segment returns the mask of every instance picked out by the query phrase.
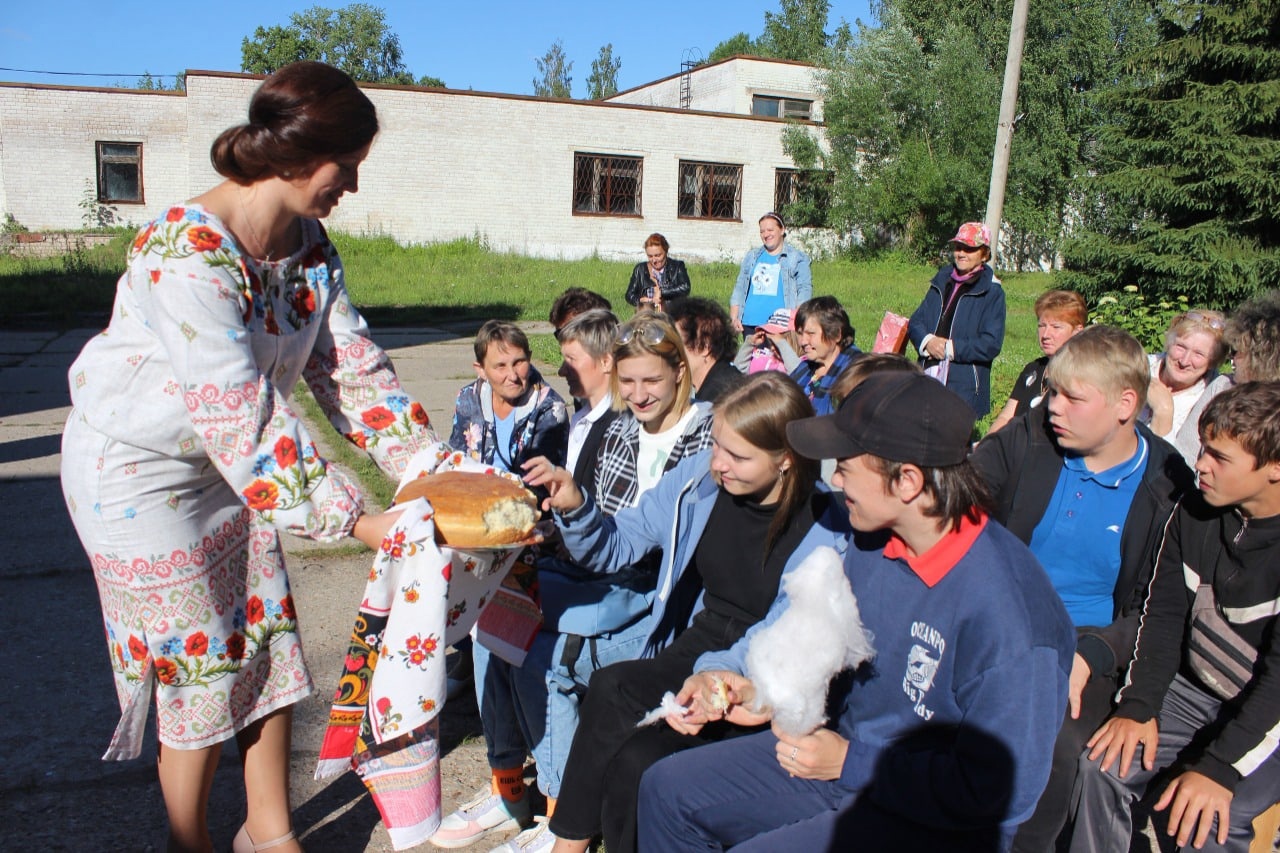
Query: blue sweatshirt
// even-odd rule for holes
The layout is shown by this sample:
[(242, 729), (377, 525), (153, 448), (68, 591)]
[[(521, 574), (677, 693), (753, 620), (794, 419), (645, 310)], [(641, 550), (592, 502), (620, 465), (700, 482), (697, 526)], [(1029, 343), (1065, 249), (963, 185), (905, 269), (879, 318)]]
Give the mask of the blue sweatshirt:
[[(885, 556), (886, 536), (856, 534), (845, 557), (845, 570), (876, 651), (875, 660), (859, 669), (834, 726), (850, 743), (839, 784), (853, 791), (869, 786), (873, 802), (887, 810), (942, 829), (974, 829), (999, 825), (1007, 834), (1030, 815), (1048, 778), (1053, 746), (1066, 705), (1068, 679), (1076, 643), (1074, 628), (1047, 577), (1026, 546), (994, 521), (986, 520), (980, 530), (970, 523), (935, 547), (952, 547), (954, 560), (937, 577), (914, 571), (905, 560)], [(779, 617), (787, 602), (780, 598), (768, 616), (730, 650), (702, 655), (694, 670), (727, 669), (743, 673), (746, 647), (754, 633)], [(974, 539), (964, 552), (948, 539), (966, 534)]]

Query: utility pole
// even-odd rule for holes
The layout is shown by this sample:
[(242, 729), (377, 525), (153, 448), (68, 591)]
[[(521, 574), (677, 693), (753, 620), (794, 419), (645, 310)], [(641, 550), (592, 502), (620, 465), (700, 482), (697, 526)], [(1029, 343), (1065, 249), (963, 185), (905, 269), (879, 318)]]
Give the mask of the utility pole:
[(996, 139), (987, 205), (986, 222), (992, 236), (993, 264), (999, 249), (1003, 202), (1005, 194), (1013, 133), (1022, 54), (1026, 28), (1029, 0), (1015, 0), (1013, 10)]

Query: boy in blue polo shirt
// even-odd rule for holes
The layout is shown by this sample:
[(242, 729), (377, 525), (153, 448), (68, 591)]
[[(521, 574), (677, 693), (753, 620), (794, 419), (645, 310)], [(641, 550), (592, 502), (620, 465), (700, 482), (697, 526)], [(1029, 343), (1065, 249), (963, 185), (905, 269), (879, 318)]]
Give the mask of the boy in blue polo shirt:
[(1069, 801), (1082, 745), (1113, 708), (1111, 699), (1133, 647), (1142, 597), (1152, 572), (1159, 537), (1179, 495), (1191, 486), (1191, 476), (1177, 451), (1137, 422), (1149, 382), (1148, 360), (1141, 346), (1130, 334), (1112, 327), (1093, 325), (1065, 342), (1048, 364), (1046, 401), (983, 441), (973, 459), (993, 492), (996, 518), (1029, 545), (1046, 570), (1076, 628), (1078, 640), (1072, 668), (1068, 710), (1056, 743), (1052, 774), (1034, 814), (1019, 829), (1012, 849), (1032, 853), (1052, 851), (1067, 819)]

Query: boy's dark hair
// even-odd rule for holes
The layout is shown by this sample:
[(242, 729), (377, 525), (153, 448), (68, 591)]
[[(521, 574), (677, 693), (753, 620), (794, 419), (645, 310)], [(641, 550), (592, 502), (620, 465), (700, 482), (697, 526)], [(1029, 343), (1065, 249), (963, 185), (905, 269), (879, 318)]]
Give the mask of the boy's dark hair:
[(557, 331), (577, 315), (595, 309), (612, 310), (612, 306), (608, 299), (597, 293), (581, 287), (574, 286), (567, 289), (555, 299), (549, 313), (549, 321)]
[(1199, 420), (1199, 430), (1202, 441), (1222, 437), (1232, 439), (1255, 458), (1255, 468), (1280, 461), (1280, 419), (1276, 413), (1280, 411), (1280, 381), (1252, 381), (1231, 388), (1216, 396), (1208, 405)]
[[(983, 513), (990, 514), (993, 510), (993, 503), (986, 483), (969, 458), (959, 464), (941, 467), (918, 466), (923, 474), (925, 493), (932, 498), (932, 505), (922, 513), (927, 517), (942, 519), (949, 527), (958, 527), (964, 517), (976, 523)], [(904, 463), (885, 459), (868, 453), (867, 462), (882, 475), (886, 495), (890, 490), (890, 486), (900, 475)]]
[(667, 313), (671, 320), (681, 332), (688, 349), (696, 351), (707, 351), (712, 358), (718, 361), (732, 359), (738, 350), (738, 336), (726, 311), (715, 301), (700, 297), (691, 297), (675, 302), (667, 307)]
[(528, 338), (522, 329), (513, 323), (506, 321), (493, 319), (485, 322), (477, 334), (474, 345), (476, 363), (483, 364), (488, 350), (491, 345), (497, 342), (503, 343), (510, 347), (522, 350), (527, 357), (531, 356), (531, 350)]

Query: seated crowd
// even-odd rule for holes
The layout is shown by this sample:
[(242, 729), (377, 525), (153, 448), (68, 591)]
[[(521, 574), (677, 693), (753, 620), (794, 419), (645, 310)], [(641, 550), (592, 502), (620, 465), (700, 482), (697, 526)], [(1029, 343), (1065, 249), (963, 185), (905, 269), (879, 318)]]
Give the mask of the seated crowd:
[[(1173, 319), (1163, 352), (1148, 355), (1128, 332), (1089, 323), (1086, 301), (1073, 291), (1051, 290), (1034, 303), (1041, 358), (1027, 364), (981, 442), (973, 443), (976, 421), (991, 410), (991, 368), (1004, 340), (1005, 304), (984, 225), (966, 222), (906, 330), (919, 362), (891, 353), (862, 353), (846, 311), (833, 296), (813, 296), (807, 255), (788, 243), (780, 215), (760, 218), (762, 244), (745, 257), (729, 308), (690, 293), (689, 274), (660, 233), (650, 236), (624, 296), (638, 312), (621, 324), (607, 298), (577, 287), (564, 292), (551, 311), (573, 412), (530, 366), (529, 340), (511, 323), (487, 322), (475, 340), (477, 380), (458, 394), (453, 445), (525, 479), (558, 530), (531, 561), (544, 622), (520, 667), (490, 656), (479, 642), (463, 649), (451, 675), (451, 697), (473, 676), (493, 783), (446, 818), (431, 842), (442, 848), (470, 846), (493, 831), (524, 829), (496, 851), (584, 851), (597, 838), (610, 850), (911, 850), (1126, 851), (1137, 820), (1151, 819), (1182, 847), (1250, 851), (1256, 819), (1280, 800), (1280, 292), (1257, 297), (1229, 314), (1191, 309)], [(821, 682), (825, 724), (796, 733), (765, 703), (754, 660), (798, 599), (787, 594), (802, 565), (828, 553), (841, 564), (874, 659)], [(539, 798), (523, 780), (532, 754)]]

